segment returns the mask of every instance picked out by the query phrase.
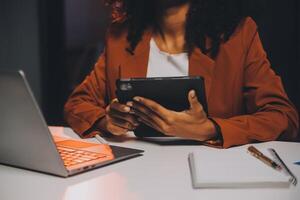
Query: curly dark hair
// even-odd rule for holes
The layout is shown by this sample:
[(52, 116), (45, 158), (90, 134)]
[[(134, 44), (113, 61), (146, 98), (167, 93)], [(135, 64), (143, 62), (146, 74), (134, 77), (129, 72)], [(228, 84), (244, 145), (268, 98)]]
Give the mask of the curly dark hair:
[[(255, 0), (189, 0), (190, 6), (187, 16), (185, 42), (186, 42), (186, 46), (189, 52), (195, 47), (199, 48), (206, 54), (210, 54), (210, 56), (214, 58), (218, 55), (220, 44), (229, 40), (236, 28), (241, 22), (244, 19), (248, 16), (252, 16), (258, 5)], [(107, 4), (112, 6), (112, 16), (113, 20), (122, 23), (127, 23), (128, 31), (127, 39), (129, 43), (129, 47), (126, 50), (133, 54), (137, 45), (141, 39), (144, 32), (149, 26), (156, 27), (157, 20), (157, 16), (155, 16), (155, 0), (106, 0)], [(206, 46), (206, 39), (211, 38), (211, 44), (209, 50)]]

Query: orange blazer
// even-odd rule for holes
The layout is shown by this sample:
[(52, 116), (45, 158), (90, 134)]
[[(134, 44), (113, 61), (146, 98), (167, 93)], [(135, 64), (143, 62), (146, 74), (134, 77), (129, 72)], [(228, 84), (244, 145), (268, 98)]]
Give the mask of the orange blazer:
[[(276, 75), (271, 68), (258, 33), (256, 23), (250, 18), (246, 18), (238, 27), (230, 40), (221, 45), (217, 58), (213, 59), (203, 53), (196, 47), (189, 57), (189, 76), (199, 75), (204, 77), (208, 104), (208, 115), (220, 126), (223, 139), (223, 148), (259, 141), (270, 141), (278, 139), (291, 140), (297, 136), (298, 126), (298, 115), (295, 108), (286, 95), (280, 77)], [(117, 78), (146, 77), (150, 47), (149, 45), (152, 34), (151, 30), (146, 31), (133, 56), (124, 49), (128, 46), (126, 29), (116, 33), (117, 25), (113, 25), (107, 33), (105, 50), (99, 59), (90, 75), (79, 85), (71, 95), (65, 105), (65, 119), (74, 131), (83, 137), (92, 137), (95, 133), (94, 128), (97, 121), (105, 116), (105, 108), (112, 99), (116, 98), (115, 92), (116, 88), (115, 83)]]

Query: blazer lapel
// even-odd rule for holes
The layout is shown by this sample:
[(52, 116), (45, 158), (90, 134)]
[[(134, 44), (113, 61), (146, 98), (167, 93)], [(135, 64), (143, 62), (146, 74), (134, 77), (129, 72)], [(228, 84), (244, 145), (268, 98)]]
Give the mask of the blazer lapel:
[(209, 99), (211, 86), (212, 84), (213, 73), (214, 74), (215, 61), (208, 56), (202, 53), (200, 49), (199, 48), (195, 48), (193, 52), (191, 54), (189, 58), (189, 76), (201, 76), (204, 78), (205, 82), (205, 89), (207, 98), (207, 102)]
[(151, 30), (147, 30), (143, 36), (142, 40), (141, 40), (137, 46), (133, 55), (128, 52), (126, 52), (128, 55), (123, 63), (121, 64), (120, 69), (120, 74), (121, 78), (145, 78), (147, 74), (147, 70), (149, 58), (150, 48), (150, 42), (152, 35), (152, 34)]

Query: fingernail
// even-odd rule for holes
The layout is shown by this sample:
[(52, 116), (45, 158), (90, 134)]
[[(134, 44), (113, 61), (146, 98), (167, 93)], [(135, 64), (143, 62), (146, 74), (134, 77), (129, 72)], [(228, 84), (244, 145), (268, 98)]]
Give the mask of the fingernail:
[(133, 99), (138, 102), (140, 102), (142, 100), (138, 97), (134, 97)]
[(124, 109), (125, 112), (130, 112), (131, 108), (130, 110), (130, 107), (125, 106)]
[(192, 98), (195, 98), (196, 96), (196, 94), (194, 90), (192, 90), (190, 94)]

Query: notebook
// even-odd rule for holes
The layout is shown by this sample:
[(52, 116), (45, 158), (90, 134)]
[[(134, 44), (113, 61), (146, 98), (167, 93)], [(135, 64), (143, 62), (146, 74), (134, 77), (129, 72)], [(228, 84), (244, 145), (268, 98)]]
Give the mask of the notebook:
[[(291, 177), (268, 166), (247, 152), (247, 145), (241, 147), (229, 149), (202, 149), (189, 154), (188, 158), (190, 167), (192, 182), (194, 188), (258, 188), (265, 187), (269, 188), (278, 187), (289, 187), (290, 183), (289, 181)], [(262, 153), (270, 158), (272, 158), (268, 150), (266, 149), (258, 148)]]

